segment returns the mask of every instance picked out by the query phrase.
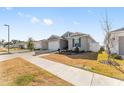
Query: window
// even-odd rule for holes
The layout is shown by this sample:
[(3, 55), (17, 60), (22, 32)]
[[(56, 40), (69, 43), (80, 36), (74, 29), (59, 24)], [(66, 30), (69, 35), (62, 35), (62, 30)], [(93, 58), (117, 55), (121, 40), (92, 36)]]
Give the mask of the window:
[(73, 47), (81, 47), (81, 38), (76, 38), (74, 39), (73, 40)]

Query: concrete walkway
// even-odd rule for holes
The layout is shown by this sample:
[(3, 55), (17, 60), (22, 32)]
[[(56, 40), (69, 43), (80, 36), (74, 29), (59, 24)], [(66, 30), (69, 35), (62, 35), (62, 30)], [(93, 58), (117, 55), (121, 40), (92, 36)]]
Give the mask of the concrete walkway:
[[(96, 74), (91, 72), (76, 68), (70, 66), (55, 62), (51, 61), (41, 58), (40, 58), (37, 56), (32, 56), (32, 53), (22, 53), (20, 54), (11, 54), (11, 57), (10, 56), (9, 54), (10, 59), (11, 58), (17, 57), (17, 56), (20, 57), (21, 57), (40, 67), (57, 76), (69, 82), (74, 85), (80, 86), (84, 85), (88, 86), (93, 85), (110, 85), (114, 86), (115, 85), (119, 86), (120, 85), (124, 85), (124, 81), (122, 81), (115, 79), (107, 77), (102, 75)], [(9, 58), (6, 56), (7, 57), (4, 56), (3, 58), (1, 56), (0, 59), (1, 62), (1, 58), (3, 59), (4, 58), (4, 61), (6, 57)]]

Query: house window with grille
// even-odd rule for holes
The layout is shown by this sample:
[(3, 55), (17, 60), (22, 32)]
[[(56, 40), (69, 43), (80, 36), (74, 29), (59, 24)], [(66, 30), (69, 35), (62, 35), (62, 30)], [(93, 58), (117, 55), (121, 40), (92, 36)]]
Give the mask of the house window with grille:
[(81, 38), (76, 38), (74, 39), (73, 40), (73, 47), (81, 47)]

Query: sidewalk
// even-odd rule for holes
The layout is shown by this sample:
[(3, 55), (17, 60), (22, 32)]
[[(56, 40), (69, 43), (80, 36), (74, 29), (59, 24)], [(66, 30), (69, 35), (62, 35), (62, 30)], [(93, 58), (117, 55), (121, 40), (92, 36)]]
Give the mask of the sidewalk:
[[(80, 86), (85, 85), (87, 86), (92, 85), (115, 85), (119, 86), (120, 85), (124, 85), (124, 81), (122, 81), (115, 79), (111, 78), (101, 75), (97, 74), (87, 71), (80, 69), (65, 65), (66, 64), (63, 64), (55, 62), (41, 58), (33, 56), (32, 57), (28, 55), (29, 56), (23, 56), (23, 58), (27, 60), (36, 65), (40, 66), (40, 67), (45, 69), (46, 70), (59, 77), (73, 84), (74, 85)], [(93, 76), (93, 80), (92, 78)]]
[[(84, 86), (97, 85), (108, 85), (106, 86), (110, 85), (114, 86), (114, 85), (118, 86), (120, 85), (124, 85), (124, 81), (122, 81), (115, 79), (111, 78), (101, 75), (97, 74), (87, 71), (80, 69), (65, 65), (65, 64), (58, 63), (53, 61), (45, 60), (47, 59), (40, 58), (37, 56), (32, 56), (32, 54), (26, 53), (16, 54), (15, 58), (17, 56), (24, 58), (24, 59), (29, 61), (34, 64), (46, 70), (62, 79), (67, 81), (74, 85), (81, 86), (86, 85)], [(14, 58), (14, 55), (13, 56)]]

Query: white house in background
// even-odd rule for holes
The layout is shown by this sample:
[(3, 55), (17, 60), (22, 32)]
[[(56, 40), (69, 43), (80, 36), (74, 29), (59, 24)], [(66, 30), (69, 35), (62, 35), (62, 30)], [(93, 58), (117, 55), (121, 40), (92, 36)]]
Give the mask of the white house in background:
[(23, 48), (26, 49), (27, 47), (27, 42), (20, 42), (19, 44), (19, 48)]
[(11, 47), (18, 48), (26, 49), (27, 47), (27, 42), (23, 41), (21, 41), (17, 42), (17, 43), (12, 45)]
[(43, 50), (48, 49), (48, 40), (44, 39), (44, 40), (35, 41), (33, 42), (34, 44), (34, 49), (42, 49)]
[(41, 49), (41, 41), (40, 40), (38, 41), (33, 41), (34, 47), (34, 49)]
[(112, 53), (116, 53), (122, 55), (124, 55), (124, 28), (122, 28), (112, 31), (111, 32), (111, 51)]
[(69, 50), (73, 50), (77, 47), (78, 47), (80, 51), (90, 51), (97, 52), (100, 48), (100, 47), (99, 43), (94, 40), (90, 35), (81, 33), (79, 32), (74, 32), (76, 33), (72, 33), (69, 37), (65, 38), (68, 40), (68, 48)]
[(0, 48), (3, 48), (4, 46), (4, 41), (3, 43), (1, 39), (0, 42)]
[(3, 46), (1, 42), (0, 44), (0, 48), (3, 48)]
[(53, 51), (57, 51), (55, 50), (67, 48), (68, 44), (67, 42), (69, 42), (67, 40), (62, 37), (55, 35), (51, 35), (48, 39), (48, 50)]
[(47, 50), (48, 48), (48, 40), (44, 39), (42, 40), (41, 41), (41, 49), (43, 50)]

